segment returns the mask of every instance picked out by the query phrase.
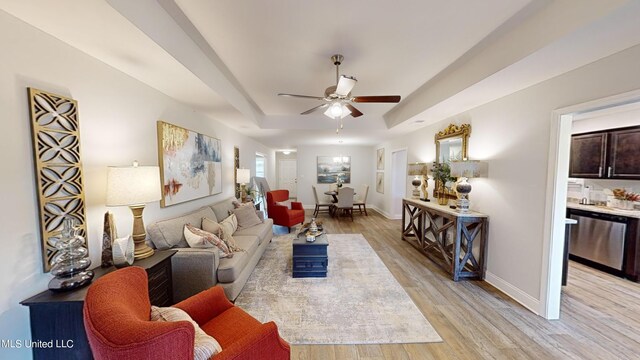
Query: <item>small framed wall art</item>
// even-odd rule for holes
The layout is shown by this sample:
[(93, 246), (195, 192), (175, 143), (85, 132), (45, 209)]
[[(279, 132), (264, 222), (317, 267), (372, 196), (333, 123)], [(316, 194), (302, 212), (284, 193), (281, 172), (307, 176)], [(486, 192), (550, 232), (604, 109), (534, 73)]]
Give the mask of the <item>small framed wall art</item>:
[(384, 172), (377, 172), (376, 175), (376, 191), (379, 193), (384, 194)]
[(377, 154), (376, 152), (377, 157), (376, 158), (377, 170), (384, 170), (385, 162), (385, 149), (383, 148), (379, 148), (381, 149), (377, 149)]

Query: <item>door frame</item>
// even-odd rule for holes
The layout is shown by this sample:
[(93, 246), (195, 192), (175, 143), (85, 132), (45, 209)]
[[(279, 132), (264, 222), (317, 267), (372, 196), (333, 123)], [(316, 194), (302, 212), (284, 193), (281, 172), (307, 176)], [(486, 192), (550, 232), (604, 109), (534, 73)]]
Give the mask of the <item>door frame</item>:
[[(401, 205), (400, 208), (400, 214), (394, 214), (393, 211), (394, 207), (393, 203), (394, 197), (394, 180), (393, 182), (395, 168), (393, 160), (394, 158), (394, 154), (401, 151), (405, 152), (404, 160), (405, 174), (406, 176), (406, 171), (408, 164), (408, 147), (404, 147), (402, 148), (398, 148), (391, 151), (391, 158), (390, 156), (391, 164), (391, 173), (390, 182), (391, 202), (392, 202), (389, 210), (389, 214), (392, 219), (401, 219), (403, 210)], [(403, 197), (406, 197), (407, 189), (407, 182), (399, 181), (399, 184), (403, 184), (404, 189), (404, 193)]]
[(540, 283), (540, 304), (539, 315), (550, 320), (559, 319), (560, 315), (561, 295), (561, 284), (566, 214), (566, 202), (572, 122), (574, 115), (582, 114), (628, 104), (640, 102), (640, 89), (575, 105), (554, 110), (551, 115), (550, 137), (548, 163), (545, 213), (541, 276)]

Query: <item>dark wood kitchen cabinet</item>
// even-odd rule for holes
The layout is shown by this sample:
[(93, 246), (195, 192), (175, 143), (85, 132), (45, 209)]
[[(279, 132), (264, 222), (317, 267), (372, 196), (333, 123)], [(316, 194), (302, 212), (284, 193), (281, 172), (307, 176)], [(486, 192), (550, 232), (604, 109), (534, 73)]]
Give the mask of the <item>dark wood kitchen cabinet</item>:
[(608, 174), (610, 178), (627, 179), (640, 179), (640, 126), (632, 128), (610, 131), (610, 149), (608, 163), (609, 163)]
[(640, 179), (640, 126), (631, 127), (572, 135), (569, 177), (582, 178), (627, 179)]

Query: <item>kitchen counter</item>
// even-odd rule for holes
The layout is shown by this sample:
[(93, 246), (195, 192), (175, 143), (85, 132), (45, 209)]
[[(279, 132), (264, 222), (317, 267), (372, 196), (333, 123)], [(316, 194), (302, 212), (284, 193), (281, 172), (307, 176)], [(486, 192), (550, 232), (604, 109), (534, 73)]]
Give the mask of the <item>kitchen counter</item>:
[(567, 208), (601, 213), (640, 219), (640, 210), (625, 210), (603, 206), (597, 205), (584, 205), (576, 203), (567, 202)]

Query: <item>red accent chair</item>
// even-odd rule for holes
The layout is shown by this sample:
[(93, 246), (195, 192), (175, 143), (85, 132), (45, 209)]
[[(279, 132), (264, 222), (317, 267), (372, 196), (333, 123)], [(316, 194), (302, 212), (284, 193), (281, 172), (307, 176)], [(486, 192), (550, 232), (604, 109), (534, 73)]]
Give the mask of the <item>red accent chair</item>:
[[(94, 358), (98, 360), (150, 359), (194, 360), (194, 327), (187, 321), (169, 322), (150, 321), (150, 304), (146, 271), (139, 267), (134, 266), (115, 271), (96, 280), (88, 289), (83, 310), (85, 329)], [(215, 286), (174, 305), (188, 313), (206, 333), (214, 337), (221, 344), (222, 350), (211, 359), (290, 359), (290, 347), (278, 334), (277, 326), (272, 322), (262, 324), (241, 309), (229, 302), (221, 286)]]
[(305, 213), (301, 202), (291, 202), (291, 209), (284, 205), (278, 205), (277, 202), (284, 202), (289, 200), (289, 190), (275, 190), (267, 192), (267, 212), (269, 218), (273, 219), (274, 224), (288, 227), (289, 229), (295, 225), (304, 223)]

